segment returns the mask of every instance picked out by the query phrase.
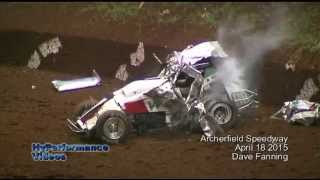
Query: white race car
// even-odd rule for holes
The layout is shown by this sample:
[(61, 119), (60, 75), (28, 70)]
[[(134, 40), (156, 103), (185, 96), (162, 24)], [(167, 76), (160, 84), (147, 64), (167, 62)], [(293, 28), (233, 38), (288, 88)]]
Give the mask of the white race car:
[(122, 142), (133, 129), (137, 132), (141, 133), (149, 129), (154, 129), (166, 127), (172, 129), (179, 127), (188, 127), (201, 129), (205, 135), (212, 136), (224, 128), (232, 127), (237, 121), (236, 114), (256, 104), (255, 93), (246, 89), (240, 91), (229, 93), (225, 88), (224, 84), (215, 79), (214, 61), (222, 61), (228, 57), (217, 41), (213, 42), (205, 42), (179, 52), (174, 52), (172, 56), (168, 57), (166, 64), (158, 76), (134, 81), (113, 93), (113, 97), (102, 99), (98, 102), (91, 100), (81, 103), (72, 118), (68, 119), (68, 125), (71, 130), (89, 137), (97, 137), (108, 143), (117, 143)]

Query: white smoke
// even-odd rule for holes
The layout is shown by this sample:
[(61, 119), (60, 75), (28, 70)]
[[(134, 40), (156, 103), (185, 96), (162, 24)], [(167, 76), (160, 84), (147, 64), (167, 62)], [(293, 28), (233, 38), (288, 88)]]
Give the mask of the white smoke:
[(247, 76), (252, 77), (258, 75), (251, 72), (253, 68), (257, 68), (257, 64), (262, 60), (264, 55), (271, 50), (278, 48), (288, 37), (286, 11), (287, 13), (285, 6), (280, 6), (274, 5), (270, 7), (273, 9), (271, 15), (268, 19), (269, 21), (263, 23), (264, 27), (260, 28), (261, 30), (256, 26), (255, 26), (246, 19), (242, 17), (232, 23), (228, 21), (218, 28), (217, 34), (218, 40), (223, 46), (230, 56), (231, 58), (227, 60), (217, 68), (218, 70), (217, 74), (224, 83), (229, 85), (231, 89), (235, 91), (244, 88), (248, 88), (248, 84), (252, 84), (252, 78), (246, 78)]
[(225, 84), (228, 91), (231, 92), (239, 91), (242, 89), (246, 88), (247, 86), (246, 82), (244, 81), (243, 74), (243, 69), (240, 65), (240, 64), (236, 59), (232, 58), (229, 58), (227, 59), (217, 67), (218, 71), (216, 72), (216, 76), (217, 80), (221, 81)]

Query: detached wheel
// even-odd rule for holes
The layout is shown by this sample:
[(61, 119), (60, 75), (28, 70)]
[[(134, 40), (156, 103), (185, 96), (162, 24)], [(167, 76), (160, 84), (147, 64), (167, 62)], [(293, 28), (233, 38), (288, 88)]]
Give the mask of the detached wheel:
[(227, 103), (223, 102), (218, 102), (213, 104), (208, 108), (208, 112), (215, 121), (218, 124), (223, 128), (232, 128), (236, 124), (235, 111), (233, 106)]
[(117, 144), (125, 141), (131, 129), (131, 126), (126, 116), (123, 112), (114, 110), (110, 110), (105, 112), (98, 118), (96, 126), (96, 130), (98, 138), (99, 138), (103, 141), (110, 144)]
[[(77, 106), (74, 113), (72, 117), (72, 120), (75, 121), (81, 116), (95, 105), (98, 101), (93, 99), (89, 100), (86, 100), (82, 102), (78, 105)], [(83, 134), (82, 134), (84, 138), (86, 138), (90, 139), (94, 137), (95, 133), (95, 129), (94, 128), (89, 131), (88, 131)]]

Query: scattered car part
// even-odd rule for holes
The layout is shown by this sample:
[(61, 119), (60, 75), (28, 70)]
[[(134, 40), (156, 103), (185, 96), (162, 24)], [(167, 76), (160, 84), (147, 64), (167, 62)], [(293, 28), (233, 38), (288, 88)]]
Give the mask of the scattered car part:
[(130, 64), (133, 66), (138, 66), (142, 63), (144, 62), (145, 58), (144, 47), (143, 42), (139, 42), (139, 44), (137, 48), (136, 52), (130, 54)]
[(31, 56), (28, 62), (27, 66), (31, 69), (36, 69), (40, 66), (41, 62), (42, 58), (41, 60), (40, 53), (42, 57), (45, 58), (50, 54), (55, 54), (59, 52), (59, 48), (63, 47), (62, 46), (61, 42), (58, 36), (54, 38), (49, 40), (45, 42), (44, 42), (38, 46), (38, 51), (39, 49), (40, 55), (37, 50), (37, 48)]
[(287, 62), (285, 65), (285, 69), (288, 70), (292, 70), (290, 71), (295, 72), (296, 67), (294, 63), (290, 62)]
[(56, 37), (54, 38), (53, 38), (47, 41), (42, 43), (43, 44), (40, 44), (38, 48), (42, 56), (45, 58), (50, 54), (55, 54), (59, 52), (59, 48), (62, 48), (62, 44), (59, 38), (60, 37)]
[(116, 78), (122, 81), (126, 81), (127, 80), (129, 75), (128, 74), (127, 69), (126, 71), (127, 64), (122, 64), (122, 66), (121, 64), (116, 72), (115, 77)]
[(163, 63), (157, 56), (155, 53), (152, 54), (153, 56), (161, 66)]
[(36, 69), (40, 66), (41, 60), (41, 58), (38, 52), (35, 50), (33, 54), (31, 56), (28, 62), (27, 66), (31, 69)]
[(284, 104), (280, 110), (279, 110), (270, 117), (273, 119), (283, 119), (289, 123), (299, 123), (308, 126), (312, 125), (315, 121), (319, 119), (320, 115), (320, 104), (304, 100), (292, 100), (294, 101), (290, 101), (284, 102)]
[(296, 96), (296, 99), (306, 100), (309, 101), (312, 97), (313, 96), (319, 91), (319, 89), (312, 78), (308, 78), (304, 83), (303, 86), (300, 91), (300, 94)]
[(83, 88), (91, 87), (95, 86), (100, 85), (102, 80), (95, 70), (93, 70), (93, 76), (91, 77), (80, 78), (71, 80), (53, 80), (52, 83), (55, 88), (60, 92), (65, 91), (78, 89)]

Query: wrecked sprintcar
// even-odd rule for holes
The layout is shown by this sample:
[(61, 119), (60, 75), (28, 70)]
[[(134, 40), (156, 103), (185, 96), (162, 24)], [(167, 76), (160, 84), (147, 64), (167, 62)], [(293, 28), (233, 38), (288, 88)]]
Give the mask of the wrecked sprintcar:
[(215, 79), (215, 62), (220, 61), (227, 60), (227, 56), (217, 41), (205, 42), (195, 46), (189, 47), (181, 52), (174, 52), (168, 56), (164, 64), (159, 58), (158, 60), (163, 66), (162, 70), (157, 76), (140, 80), (133, 81), (117, 91), (113, 92), (113, 97), (109, 98), (103, 98), (99, 102), (91, 100), (81, 103), (73, 116), (67, 120), (69, 128), (75, 132), (91, 138), (96, 137), (110, 144), (118, 143), (124, 141), (129, 133), (133, 130), (140, 134), (146, 131), (162, 128), (177, 129), (186, 129), (193, 130), (197, 129), (202, 131), (207, 136), (213, 136), (217, 133), (222, 132), (224, 128), (231, 128), (237, 121), (236, 115), (242, 111), (257, 104), (256, 98), (257, 94), (246, 89), (234, 92), (228, 92), (225, 84)]
[(320, 117), (320, 104), (308, 101), (306, 100), (298, 99), (296, 100), (284, 102), (284, 104), (276, 113), (271, 116), (272, 119), (282, 119), (286, 121), (290, 124), (301, 124), (305, 126), (311, 126), (311, 125), (319, 123)]

